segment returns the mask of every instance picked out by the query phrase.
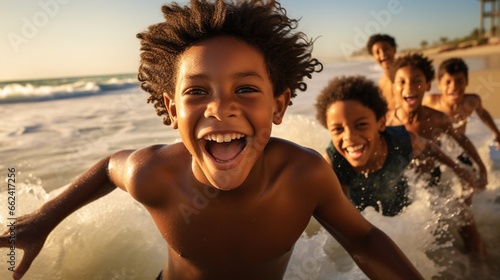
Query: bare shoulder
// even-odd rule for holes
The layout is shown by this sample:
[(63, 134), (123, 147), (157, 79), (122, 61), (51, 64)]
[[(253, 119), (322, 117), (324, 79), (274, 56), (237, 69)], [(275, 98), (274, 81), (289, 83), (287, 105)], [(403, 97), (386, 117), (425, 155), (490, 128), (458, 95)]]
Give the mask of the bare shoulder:
[(430, 120), (437, 118), (440, 120), (448, 120), (449, 122), (449, 117), (444, 113), (431, 107), (427, 106), (422, 106), (424, 114), (424, 115), (426, 118), (430, 118)]
[(281, 177), (285, 178), (295, 185), (306, 186), (311, 192), (313, 188), (320, 188), (329, 182), (334, 183), (336, 180), (333, 170), (320, 153), (310, 148), (302, 146), (284, 139), (276, 138), (272, 138), (268, 145), (266, 155), (267, 161), (272, 162), (269, 166), (274, 166), (275, 170)]
[(465, 95), (464, 93), (464, 98), (467, 99), (474, 99), (481, 100), (481, 98), (479, 94), (473, 93), (466, 93)]
[(165, 182), (173, 182), (176, 176), (186, 170), (186, 166), (190, 166), (189, 153), (182, 143), (167, 145), (154, 145), (142, 148), (132, 152), (125, 158), (118, 158), (117, 161), (121, 161), (123, 173), (120, 175), (123, 185), (122, 189), (128, 191), (135, 199), (144, 204), (150, 204), (155, 202), (160, 195), (165, 189)]
[(451, 122), (452, 124), (450, 117), (446, 114), (433, 108), (427, 107), (428, 106), (423, 106), (423, 111), (424, 113), (421, 120), (425, 122), (427, 126), (433, 129), (439, 129), (448, 130), (451, 126)]
[(424, 96), (424, 100), (423, 98), (422, 104), (426, 106), (433, 107), (439, 104), (440, 100), (442, 96), (442, 94), (439, 94), (435, 93), (433, 94), (428, 94)]
[(320, 153), (310, 148), (302, 146), (298, 144), (284, 139), (278, 138), (271, 138), (266, 148), (266, 152), (274, 159), (281, 161), (282, 163), (302, 165), (312, 164), (317, 163), (322, 164), (324, 160)]
[(389, 110), (386, 114), (386, 125), (389, 126), (394, 126), (403, 125), (403, 122), (399, 119), (396, 116), (396, 110)]
[(182, 143), (177, 143), (173, 144), (155, 145), (149, 146), (136, 150), (129, 154), (124, 163), (125, 164), (129, 174), (136, 176), (139, 174), (144, 174), (151, 175), (155, 174), (155, 169), (160, 167), (171, 168), (180, 165), (189, 158), (189, 154)]
[(468, 94), (464, 94), (464, 97), (462, 103), (465, 104), (470, 108), (475, 109), (481, 106), (481, 98), (478, 94), (472, 93), (466, 93)]

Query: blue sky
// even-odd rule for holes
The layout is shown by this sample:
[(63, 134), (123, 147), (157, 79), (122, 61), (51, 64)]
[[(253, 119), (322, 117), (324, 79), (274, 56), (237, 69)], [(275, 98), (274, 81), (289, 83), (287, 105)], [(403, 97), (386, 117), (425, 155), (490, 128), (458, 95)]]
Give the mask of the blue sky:
[[(169, 1), (160, 0), (39, 0), (0, 0), (0, 81), (43, 78), (124, 73), (134, 73), (138, 67), (139, 43), (134, 34), (144, 30), (150, 25), (163, 20), (160, 7)], [(317, 38), (313, 54), (318, 58), (341, 57), (347, 55), (354, 50), (364, 47), (367, 37), (373, 33), (386, 33), (395, 37), (400, 49), (419, 46), (421, 41), (425, 40), (429, 42), (438, 41), (442, 36), (451, 39), (468, 35), (475, 28), (479, 27), (480, 2), (477, 0), (281, 0), (282, 5), (291, 17), (300, 18), (299, 29), (312, 38)], [(177, 1), (184, 4), (188, 1)]]

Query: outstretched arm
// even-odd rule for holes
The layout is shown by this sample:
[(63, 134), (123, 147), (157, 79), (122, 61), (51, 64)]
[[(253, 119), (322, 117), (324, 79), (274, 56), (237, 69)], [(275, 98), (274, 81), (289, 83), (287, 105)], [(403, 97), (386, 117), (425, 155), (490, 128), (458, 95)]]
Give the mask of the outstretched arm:
[(314, 213), (314, 216), (323, 226), (346, 250), (364, 273), (371, 279), (424, 279), (421, 275), (395, 243), (384, 233), (367, 221), (352, 204), (342, 193), (338, 180), (332, 170), (328, 168), (324, 169), (317, 167), (318, 173), (316, 178), (320, 181), (324, 189), (321, 201)]
[[(115, 182), (111, 182), (109, 170), (110, 162), (114, 162), (114, 168), (116, 173), (119, 169), (115, 164), (122, 165), (126, 158), (131, 152), (129, 151), (124, 151), (103, 159), (96, 164), (83, 174), (73, 183), (69, 186), (59, 195), (46, 203), (38, 210), (30, 214), (18, 218), (16, 222), (16, 238), (15, 245), (24, 251), (24, 255), (13, 276), (14, 279), (21, 279), (28, 269), (35, 258), (41, 250), (50, 232), (63, 220), (72, 213), (83, 206), (109, 193), (115, 189)], [(9, 232), (4, 232), (0, 237), (0, 247), (10, 247), (9, 240)]]
[(477, 184), (476, 180), (473, 174), (466, 169), (462, 167), (445, 154), (435, 143), (421, 137), (411, 132), (409, 132), (410, 137), (412, 142), (413, 154), (414, 158), (422, 154), (435, 159), (451, 168), (460, 178), (466, 185), (471, 187), (475, 190)]
[(446, 131), (449, 135), (453, 137), (456, 141), (464, 150), (467, 155), (471, 156), (477, 165), (478, 165), (480, 174), (479, 175), (479, 180), (477, 184), (477, 188), (484, 189), (488, 183), (487, 175), (487, 171), (485, 166), (480, 156), (475, 147), (466, 136), (458, 132), (452, 127), (450, 122)]

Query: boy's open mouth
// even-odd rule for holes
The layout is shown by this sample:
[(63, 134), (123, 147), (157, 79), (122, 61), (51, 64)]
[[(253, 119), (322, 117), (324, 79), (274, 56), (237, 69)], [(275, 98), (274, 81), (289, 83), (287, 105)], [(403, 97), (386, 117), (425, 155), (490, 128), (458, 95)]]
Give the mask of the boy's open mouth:
[(407, 96), (404, 96), (403, 98), (408, 104), (412, 105), (416, 103), (417, 101), (417, 95), (411, 95)]
[(246, 146), (246, 140), (244, 135), (236, 133), (229, 133), (225, 134), (210, 134), (203, 137), (204, 140), (206, 140), (206, 144), (205, 148), (208, 153), (218, 162), (226, 162), (231, 160), (237, 157)]
[(458, 95), (460, 94), (456, 92), (453, 92), (446, 94), (453, 99), (458, 99), (460, 95)]
[(356, 159), (361, 157), (362, 156), (365, 149), (365, 145), (360, 144), (360, 145), (351, 146), (344, 149), (347, 154), (352, 158)]

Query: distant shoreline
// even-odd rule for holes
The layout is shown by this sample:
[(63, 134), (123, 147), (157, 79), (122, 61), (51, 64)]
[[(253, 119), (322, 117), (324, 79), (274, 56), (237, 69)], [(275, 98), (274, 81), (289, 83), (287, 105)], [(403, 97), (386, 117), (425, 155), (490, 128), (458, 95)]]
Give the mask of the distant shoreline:
[(461, 58), (477, 56), (500, 55), (500, 42), (495, 44), (488, 44), (475, 46), (471, 46), (466, 48), (456, 49), (445, 51), (440, 51), (436, 49), (425, 50), (421, 52), (434, 59), (442, 60), (453, 57), (463, 57)]
[[(434, 59), (443, 59), (451, 57), (458, 57), (481, 56), (498, 53), (500, 53), (500, 41), (496, 41), (495, 43), (484, 44), (478, 45), (468, 45), (463, 47), (451, 48), (447, 48), (443, 46), (433, 48), (423, 49), (409, 49), (398, 51), (397, 55), (401, 55), (407, 53), (415, 52), (416, 53), (422, 53)], [(373, 60), (373, 57), (369, 54), (360, 54), (347, 57), (346, 56), (340, 57), (321, 58), (321, 61), (329, 62), (342, 61), (354, 61)]]

